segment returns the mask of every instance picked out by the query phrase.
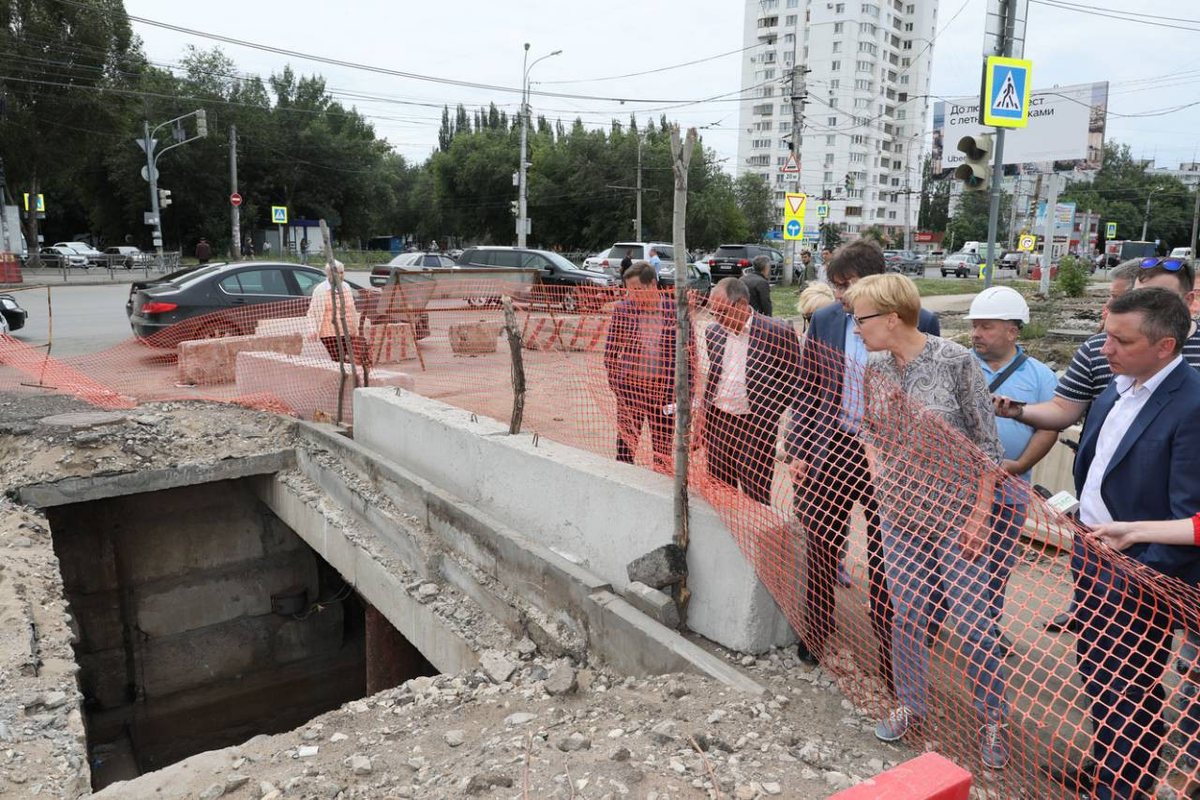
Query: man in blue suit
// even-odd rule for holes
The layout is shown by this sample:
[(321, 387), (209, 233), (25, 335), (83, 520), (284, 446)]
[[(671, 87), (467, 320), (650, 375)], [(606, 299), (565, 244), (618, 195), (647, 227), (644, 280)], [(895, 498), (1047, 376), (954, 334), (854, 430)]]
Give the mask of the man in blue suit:
[(758, 314), (750, 307), (748, 287), (737, 278), (725, 278), (710, 292), (710, 308), (716, 320), (705, 331), (709, 367), (704, 396), (704, 437), (708, 474), (716, 480), (743, 491), (751, 500), (768, 505), (775, 468), (779, 423), (784, 409), (795, 405), (800, 367), (800, 344), (794, 328), (788, 323)]
[[(859, 502), (866, 512), (868, 531), (867, 557), (871, 621), (879, 643), (880, 665), (889, 690), (894, 689), (891, 664), (892, 610), (885, 580), (878, 511), (865, 450), (858, 436), (863, 414), (863, 378), (868, 352), (855, 331), (851, 310), (843, 305), (845, 293), (858, 279), (885, 272), (884, 253), (877, 243), (862, 239), (842, 247), (825, 267), (837, 301), (814, 313), (805, 342), (801, 372), (800, 401), (787, 437), (786, 449), (794, 478), (794, 509), (805, 531), (807, 560), (806, 631), (797, 653), (810, 664), (820, 659), (834, 627), (834, 581), (847, 538), (852, 505)], [(931, 335), (940, 335), (938, 316), (922, 308), (917, 324), (921, 332)]]
[[(1132, 291), (1111, 304), (1105, 326), (1108, 336), (1102, 350), (1116, 376), (1093, 404), (1074, 469), (1080, 521), (1088, 527), (1123, 521), (1187, 518), (1200, 506), (1200, 373), (1184, 364), (1181, 352), (1192, 325), (1188, 309), (1178, 295), (1159, 287)], [(1154, 793), (1164, 728), (1162, 717), (1165, 693), (1162, 680), (1168, 664), (1173, 627), (1167, 607), (1143, 575), (1127, 567), (1087, 535), (1076, 536), (1072, 564), (1077, 576), (1078, 663), (1091, 704), (1096, 770), (1092, 787), (1096, 798), (1121, 798)], [(1131, 546), (1125, 553), (1144, 567), (1195, 585), (1200, 579), (1200, 548), (1156, 543)]]

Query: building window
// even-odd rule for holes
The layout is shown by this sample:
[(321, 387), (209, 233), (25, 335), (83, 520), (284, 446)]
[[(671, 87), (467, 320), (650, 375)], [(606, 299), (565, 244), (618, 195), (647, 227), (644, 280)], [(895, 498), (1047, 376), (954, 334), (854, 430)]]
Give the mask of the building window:
[(758, 19), (758, 27), (761, 28), (775, 27), (778, 23), (778, 16), (772, 16), (768, 17), (763, 17)]
[(787, 8), (797, 8), (799, 0), (787, 0)]
[(833, 179), (832, 172), (827, 171), (823, 173), (823, 182), (828, 183), (832, 182)]
[(764, 11), (772, 10), (778, 8), (779, 0), (760, 0), (761, 5), (761, 9)]
[(878, 51), (877, 45), (871, 42), (863, 41), (859, 41), (858, 50), (861, 53), (868, 53), (872, 55), (876, 55)]
[(841, 53), (841, 41), (834, 41), (832, 44), (832, 53)]
[(836, 127), (838, 118), (836, 117), (827, 117), (827, 127)]
[(843, 33), (844, 29), (844, 22), (835, 22), (833, 31), (834, 35)]
[(910, 4), (906, 6), (906, 12), (907, 14), (911, 14), (915, 13), (915, 6), (914, 4)]
[(779, 127), (779, 132), (784, 133), (791, 131), (792, 127), (792, 123), (789, 121), (781, 121)]
[(828, 84), (831, 90), (840, 88), (840, 79), (831, 79)]
[(845, 216), (850, 217), (861, 217), (862, 213), (862, 209), (861, 206), (847, 206), (845, 210)]
[(911, 61), (912, 60), (906, 57), (902, 59), (901, 58), (901, 62), (900, 66), (906, 68), (910, 66)]
[(828, 101), (828, 105), (830, 108), (837, 109), (838, 107), (838, 98), (834, 97)]
[(909, 81), (909, 75), (905, 74), (899, 76), (899, 85), (908, 85)]
[(840, 71), (840, 60), (833, 60), (830, 67), (831, 71)]
[(880, 16), (880, 10), (879, 6), (869, 3), (862, 3), (861, 12), (877, 18)]
[(856, 63), (856, 71), (860, 72), (871, 73), (873, 65), (870, 61), (858, 60)]
[(903, 43), (903, 47), (902, 49), (907, 51), (912, 49), (912, 40), (905, 40)]
[(797, 23), (797, 15), (793, 14), (786, 16), (785, 21), (785, 26), (795, 26)]
[(793, 108), (791, 104), (782, 104), (780, 107), (780, 112), (781, 116), (790, 117), (793, 112)]
[(864, 34), (874, 36), (877, 34), (878, 29), (876, 25), (872, 23), (860, 23), (860, 34)]
[(775, 69), (768, 69), (763, 71), (763, 79), (766, 80), (775, 79)]
[(905, 23), (904, 28), (904, 32), (913, 32), (914, 28), (913, 23)]
[(850, 159), (849, 159), (851, 163), (861, 163), (865, 162), (865, 154), (861, 153), (850, 153)]
[(824, 162), (826, 166), (830, 166), (834, 163), (835, 153), (826, 153), (825, 156)]
[(774, 108), (772, 104), (761, 104), (753, 107), (752, 112), (753, 114), (763, 116), (773, 116)]
[(785, 45), (790, 44), (794, 44), (795, 40), (795, 34), (784, 34), (783, 40)]
[(845, 3), (837, 3), (834, 8), (834, 13), (841, 14), (845, 12)]

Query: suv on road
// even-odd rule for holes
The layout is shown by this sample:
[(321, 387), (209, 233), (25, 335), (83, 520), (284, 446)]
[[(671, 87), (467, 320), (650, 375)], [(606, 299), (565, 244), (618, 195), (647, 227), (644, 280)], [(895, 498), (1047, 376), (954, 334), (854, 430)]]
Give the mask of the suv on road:
[(584, 309), (594, 309), (613, 298), (619, 280), (612, 276), (582, 269), (559, 254), (549, 251), (493, 246), (485, 247), (468, 248), (457, 261), (458, 267), (489, 268), (536, 269), (540, 271), (535, 285), (514, 296), (519, 300), (539, 305), (556, 305), (569, 312)]
[(773, 248), (760, 245), (742, 244), (726, 244), (720, 246), (709, 258), (707, 263), (714, 283), (726, 277), (740, 277), (758, 255), (767, 255), (771, 260), (769, 279), (773, 284), (781, 279), (783, 268), (783, 255)]

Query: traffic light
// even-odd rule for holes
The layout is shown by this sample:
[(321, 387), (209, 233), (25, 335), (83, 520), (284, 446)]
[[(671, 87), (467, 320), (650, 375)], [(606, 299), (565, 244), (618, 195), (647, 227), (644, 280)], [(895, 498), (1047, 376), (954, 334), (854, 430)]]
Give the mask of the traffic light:
[(519, 216), (519, 201), (514, 200), (510, 202), (511, 212), (514, 217)]
[(966, 162), (957, 167), (954, 173), (955, 178), (964, 183), (964, 191), (985, 192), (990, 188), (992, 173), (990, 163), (993, 147), (993, 133), (985, 133), (975, 136), (965, 136), (960, 139), (957, 149), (966, 155)]
[(160, 209), (166, 208), (172, 204), (171, 195), (171, 190), (163, 189), (159, 189), (159, 205)]
[(196, 114), (197, 132), (197, 136), (202, 137), (206, 137), (208, 132), (207, 129), (206, 110), (198, 110)]

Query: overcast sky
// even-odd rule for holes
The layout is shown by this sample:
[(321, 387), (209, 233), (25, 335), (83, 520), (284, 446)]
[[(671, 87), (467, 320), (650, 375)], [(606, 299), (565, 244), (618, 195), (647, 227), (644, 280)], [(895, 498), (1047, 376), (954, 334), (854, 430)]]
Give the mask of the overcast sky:
[[(716, 150), (733, 173), (737, 143), (738, 103), (727, 98), (741, 89), (741, 39), (745, 4), (732, 0), (693, 0), (687, 4), (628, 0), (589, 2), (553, 0), (459, 0), (443, 3), (347, 0), (338, 5), (310, 0), (274, 3), (216, 0), (189, 4), (126, 0), (128, 13), (201, 31), (400, 71), (515, 88), (520, 85), (524, 42), (531, 43), (531, 60), (558, 48), (564, 52), (537, 65), (531, 74), (536, 89), (605, 98), (652, 99), (650, 103), (534, 96), (534, 114), (606, 125), (614, 116), (625, 122), (631, 111), (649, 109), (688, 126), (709, 126), (701, 132), (706, 145)], [(1186, 23), (1198, 33), (1133, 23), (1031, 4), (1026, 57), (1034, 61), (1034, 88), (1110, 80), (1108, 138), (1128, 142), (1138, 156), (1155, 157), (1161, 167), (1192, 160), (1197, 148), (1200, 105), (1163, 116), (1121, 117), (1200, 101), (1200, 24)], [(386, 96), (387, 100), (341, 99), (369, 116), (378, 133), (409, 159), (423, 160), (435, 146), (441, 104), (477, 106), (491, 101), (513, 113), (518, 104), (518, 94), (447, 85), (310, 62), (223, 43), (241, 71), (269, 74), (290, 63), (297, 72), (324, 74), (330, 89)], [(949, 98), (976, 94), (986, 0), (940, 0), (931, 93)], [(187, 44), (211, 48), (215, 41), (133, 22), (152, 62), (177, 62)], [(1141, 14), (1200, 17), (1200, 11), (1176, 0), (1143, 0), (1135, 5), (1102, 0), (1092, 7), (1132, 8)], [(637, 77), (597, 80), (725, 54), (701, 63)], [(667, 106), (722, 96), (726, 98), (673, 108)]]

